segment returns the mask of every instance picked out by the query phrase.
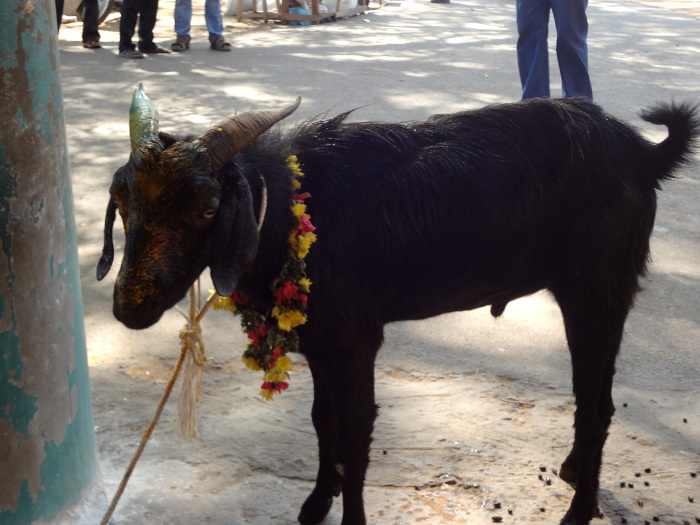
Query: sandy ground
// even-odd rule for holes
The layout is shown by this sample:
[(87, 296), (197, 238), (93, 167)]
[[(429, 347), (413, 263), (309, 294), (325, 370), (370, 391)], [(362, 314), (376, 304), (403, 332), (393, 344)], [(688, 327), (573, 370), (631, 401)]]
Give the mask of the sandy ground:
[[(111, 497), (154, 411), (179, 352), (180, 315), (170, 311), (157, 326), (143, 332), (129, 332), (111, 317), (113, 271), (103, 283), (94, 282), (94, 269), (101, 247), (102, 218), (112, 173), (128, 156), (127, 114), (130, 95), (137, 82), (144, 82), (148, 93), (160, 106), (164, 130), (203, 130), (210, 123), (239, 109), (276, 107), (302, 95), (305, 99), (295, 119), (371, 104), (355, 118), (393, 120), (422, 119), (431, 114), (517, 99), (519, 86), (514, 67), (513, 2), (464, 1), (441, 6), (418, 0), (390, 3), (363, 16), (307, 29), (225, 19), (234, 51), (228, 54), (209, 52), (200, 10), (195, 12), (193, 48), (186, 54), (127, 61), (115, 57), (119, 15), (113, 15), (102, 27), (103, 51), (83, 50), (80, 44), (80, 23), (63, 26), (60, 38), (67, 130), (74, 187), (96, 427), (104, 491)], [(572, 444), (573, 407), (568, 356), (558, 308), (544, 292), (510, 304), (501, 320), (494, 321), (486, 309), (388, 326), (377, 368), (377, 397), (380, 405), (366, 490), (366, 507), (370, 523), (403, 525), (472, 523), (555, 523), (565, 513), (574, 491), (554, 473)], [(697, 163), (664, 187), (653, 242), (654, 259), (646, 288), (629, 320), (614, 392), (617, 412), (605, 451), (600, 497), (603, 524), (700, 523), (700, 293), (700, 190)], [(172, 422), (177, 408), (172, 399), (115, 513), (112, 524), (294, 524), (298, 509), (313, 486), (316, 466), (315, 438), (309, 416), (312, 396), (310, 375), (302, 357), (297, 355), (290, 389), (271, 404), (258, 398), (259, 375), (244, 369), (239, 357), (246, 342), (228, 313), (211, 312), (203, 325), (211, 366), (206, 369), (197, 438), (182, 438)], [(598, 101), (613, 113), (642, 126), (635, 112), (658, 99), (698, 100), (700, 33), (698, 2), (636, 2), (604, 0), (590, 4), (593, 83)], [(166, 46), (172, 38), (172, 0), (162, 0), (156, 39)], [(337, 502), (325, 523), (339, 525), (341, 504)], [(653, 138), (663, 138), (663, 130), (643, 127)]]

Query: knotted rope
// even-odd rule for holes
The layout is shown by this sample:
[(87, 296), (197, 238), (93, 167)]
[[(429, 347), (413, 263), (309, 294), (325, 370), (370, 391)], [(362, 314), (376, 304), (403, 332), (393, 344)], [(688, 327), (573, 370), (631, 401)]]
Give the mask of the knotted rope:
[(145, 448), (158, 422), (165, 405), (184, 365), (185, 373), (178, 400), (178, 412), (177, 421), (181, 432), (188, 436), (196, 436), (196, 406), (202, 396), (202, 384), (203, 366), (210, 362), (206, 357), (201, 331), (200, 323), (213, 301), (217, 299), (217, 294), (213, 294), (205, 304), (200, 309), (200, 284), (198, 279), (189, 289), (189, 312), (187, 313), (176, 307), (186, 320), (186, 324), (180, 332), (181, 348), (180, 355), (174, 370), (162, 396), (153, 418), (141, 439), (140, 443), (102, 520), (99, 525), (107, 525), (124, 491), (133, 471)]

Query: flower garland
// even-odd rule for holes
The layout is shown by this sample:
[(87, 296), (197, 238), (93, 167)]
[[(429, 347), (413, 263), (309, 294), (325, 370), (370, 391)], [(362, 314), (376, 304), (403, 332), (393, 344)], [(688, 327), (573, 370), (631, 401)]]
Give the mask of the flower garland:
[(292, 211), (298, 223), (289, 236), (289, 256), (278, 277), (271, 285), (274, 302), (270, 315), (264, 316), (255, 310), (242, 295), (235, 292), (229, 297), (218, 297), (212, 305), (214, 309), (230, 311), (241, 316), (241, 324), (249, 339), (243, 358), (244, 363), (249, 369), (265, 372), (260, 394), (264, 399), (271, 400), (275, 393), (280, 393), (288, 388), (289, 372), (292, 366), (292, 360), (285, 354), (298, 350), (299, 338), (294, 328), (307, 322), (306, 311), (311, 282), (306, 276), (304, 259), (308, 253), (311, 245), (316, 239), (315, 228), (310, 221), (310, 217), (306, 212), (305, 200), (310, 197), (309, 193), (300, 193), (301, 184), (298, 179), (304, 175), (295, 155), (287, 157), (287, 165), (292, 173), (292, 185), (297, 192), (294, 197)]

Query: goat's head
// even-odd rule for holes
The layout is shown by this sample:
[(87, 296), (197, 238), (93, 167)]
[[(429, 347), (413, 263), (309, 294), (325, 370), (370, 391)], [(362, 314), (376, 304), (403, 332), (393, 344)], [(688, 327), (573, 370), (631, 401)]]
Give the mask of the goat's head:
[(132, 150), (128, 163), (116, 171), (110, 190), (110, 199), (106, 214), (103, 253), (97, 268), (97, 279), (103, 279), (113, 262), (112, 226), (118, 211), (123, 221), (125, 232), (124, 256), (114, 289), (114, 316), (130, 328), (147, 328), (159, 320), (164, 311), (175, 305), (205, 268), (210, 266), (213, 283), (219, 294), (230, 295), (235, 290), (238, 279), (257, 254), (258, 231), (250, 187), (236, 166), (229, 163), (236, 154), (248, 146), (261, 134), (296, 109), (301, 99), (283, 110), (244, 113), (221, 121), (201, 136), (181, 139), (158, 131), (156, 107), (143, 93), (139, 84), (132, 103), (130, 123)]

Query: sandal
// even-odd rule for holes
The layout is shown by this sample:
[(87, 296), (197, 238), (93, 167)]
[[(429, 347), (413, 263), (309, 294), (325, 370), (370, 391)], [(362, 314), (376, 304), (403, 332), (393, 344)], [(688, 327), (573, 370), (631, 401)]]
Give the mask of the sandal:
[(231, 51), (231, 43), (226, 42), (223, 36), (219, 35), (210, 39), (210, 46), (212, 50), (223, 51)]
[(175, 42), (170, 46), (172, 51), (177, 52), (181, 52), (189, 49), (190, 45), (190, 37), (185, 35), (178, 35)]
[(134, 49), (125, 49), (127, 50), (120, 51), (119, 56), (123, 58), (142, 59), (146, 57), (147, 56), (143, 53)]
[(99, 49), (102, 47), (99, 41), (91, 40), (92, 41), (84, 42), (83, 45), (84, 48), (93, 49)]

